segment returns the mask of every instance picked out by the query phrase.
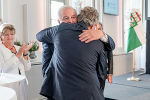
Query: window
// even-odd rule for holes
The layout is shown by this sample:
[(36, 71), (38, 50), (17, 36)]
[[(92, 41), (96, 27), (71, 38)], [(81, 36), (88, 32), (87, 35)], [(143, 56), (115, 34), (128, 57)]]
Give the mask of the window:
[(58, 25), (58, 20), (57, 22), (58, 18), (58, 11), (60, 7), (64, 5), (65, 1), (66, 0), (47, 0), (46, 3), (46, 17), (47, 21), (46, 19), (47, 26), (53, 26)]
[(82, 7), (83, 9), (85, 6), (89, 6), (94, 7), (95, 5), (95, 0), (69, 0), (69, 3), (72, 7), (76, 9), (76, 10), (78, 14)]
[(58, 13), (57, 13), (60, 7), (64, 5), (64, 3), (63, 2), (55, 1), (52, 0), (51, 3), (51, 24), (52, 26), (57, 25), (58, 25), (58, 20), (57, 22), (58, 18)]
[(146, 20), (150, 20), (150, 0), (145, 0), (145, 14)]
[(57, 13), (60, 7), (66, 4), (66, 2), (68, 6), (69, 5), (76, 9), (77, 13), (79, 13), (80, 9), (86, 6), (89, 6), (94, 7), (95, 5), (95, 0), (46, 0), (46, 25), (47, 27), (52, 26), (58, 25), (58, 20), (57, 22), (58, 18), (58, 13)]

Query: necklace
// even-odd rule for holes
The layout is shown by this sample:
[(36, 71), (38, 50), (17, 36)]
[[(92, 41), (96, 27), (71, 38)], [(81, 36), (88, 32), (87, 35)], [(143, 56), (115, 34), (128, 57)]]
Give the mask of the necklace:
[[(13, 48), (15, 48), (13, 45), (11, 48), (8, 48), (8, 46), (6, 46), (3, 42), (1, 43), (13, 53), (16, 54), (18, 52), (13, 52), (13, 50), (12, 52)], [(16, 51), (16, 49), (15, 50)]]
[(15, 47), (13, 46), (10, 48), (8, 48), (9, 47), (2, 42), (3, 45), (7, 48), (10, 50), (11, 50)]

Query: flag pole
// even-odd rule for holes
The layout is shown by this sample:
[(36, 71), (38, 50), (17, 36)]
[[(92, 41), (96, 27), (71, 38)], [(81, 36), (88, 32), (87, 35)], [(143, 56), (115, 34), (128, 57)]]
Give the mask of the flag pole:
[(140, 78), (136, 78), (135, 75), (135, 50), (133, 50), (133, 51), (132, 55), (133, 53), (132, 60), (132, 77), (126, 79), (129, 81), (140, 81)]

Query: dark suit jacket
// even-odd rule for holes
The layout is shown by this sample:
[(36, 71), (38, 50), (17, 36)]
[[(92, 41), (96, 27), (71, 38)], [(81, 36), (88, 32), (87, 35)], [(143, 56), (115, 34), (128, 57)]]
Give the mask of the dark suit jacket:
[[(53, 43), (49, 43), (51, 42), (48, 40), (51, 40), (47, 37), (49, 37), (49, 34), (56, 33), (58, 30), (58, 26), (53, 26), (55, 27), (50, 27), (43, 30), (38, 33), (37, 33), (36, 37), (38, 41), (42, 42), (43, 49), (42, 56), (42, 75), (44, 76), (48, 66), (50, 62), (51, 58), (53, 54), (54, 48)], [(46, 37), (48, 38), (48, 39), (43, 38)]]
[(46, 70), (49, 64), (52, 57), (53, 51), (54, 51), (54, 47), (52, 43), (47, 43), (43, 42), (42, 44), (43, 48), (42, 57), (42, 67), (43, 65), (42, 69), (42, 73), (43, 77), (44, 77)]
[[(48, 66), (52, 56), (54, 47), (53, 46), (52, 42), (51, 44), (50, 42), (48, 37), (50, 33), (51, 34), (56, 33), (58, 30), (58, 26), (54, 26), (54, 27), (47, 28), (43, 30), (38, 33), (37, 33), (36, 37), (38, 41), (42, 42), (43, 46), (42, 44), (43, 48), (42, 65), (42, 71), (43, 77)], [(112, 50), (114, 50), (115, 46), (115, 44), (112, 38), (108, 35), (107, 34), (108, 38), (108, 43), (102, 42), (104, 43), (105, 51), (107, 52), (108, 56), (108, 69), (107, 73), (109, 74), (113, 74), (113, 59)], [(47, 37), (48, 39), (44, 38)]]
[[(47, 70), (47, 75), (45, 75), (43, 83), (45, 85), (43, 85), (41, 90), (41, 94), (46, 95), (48, 97), (52, 96), (53, 94), (53, 84), (54, 85), (52, 81), (53, 79), (53, 77), (49, 78), (51, 76), (53, 76), (53, 71), (51, 71), (55, 69), (53, 67), (49, 67), (49, 70)], [(58, 26), (56, 27), (52, 30), (50, 28), (43, 30), (39, 33), (37, 35), (37, 39), (43, 42), (48, 42), (49, 43), (50, 38), (44, 38), (46, 37), (44, 36), (49, 37), (49, 33), (53, 33), (50, 35), (54, 36), (56, 34), (52, 34), (55, 33), (57, 30), (58, 32)], [(109, 47), (113, 48), (115, 46), (113, 44), (105, 43), (106, 47), (105, 49), (111, 50), (111, 49), (107, 47)], [(105, 69), (105, 74), (104, 75), (106, 76), (107, 71)], [(109, 43), (111, 40), (109, 36), (109, 38)], [(51, 83), (52, 85), (50, 85)], [(54, 40), (50, 39), (53, 40), (51, 42)], [(45, 81), (46, 80), (48, 81)]]
[(108, 65), (107, 74), (113, 74), (113, 52), (111, 51), (106, 51), (107, 53), (108, 61)]
[[(107, 77), (110, 74), (112, 75), (113, 74), (113, 54), (112, 51), (106, 51), (106, 54), (107, 54), (107, 63), (108, 63), (108, 68), (107, 68), (107, 76), (104, 77), (101, 77), (101, 74), (99, 75), (99, 72), (98, 72), (98, 77), (101, 84), (101, 90), (104, 91), (104, 88), (105, 88), (105, 81), (106, 81)], [(100, 63), (97, 64), (97, 66), (101, 66), (99, 65)], [(99, 67), (98, 68), (99, 68)], [(99, 71), (99, 70), (98, 70)]]

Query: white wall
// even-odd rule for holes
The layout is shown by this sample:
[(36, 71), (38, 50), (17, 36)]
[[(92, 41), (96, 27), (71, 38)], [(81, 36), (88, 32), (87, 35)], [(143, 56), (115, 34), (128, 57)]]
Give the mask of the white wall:
[[(28, 41), (33, 40), (35, 40), (35, 34), (45, 27), (45, 0), (1, 0), (2, 4), (4, 9), (1, 9), (3, 13), (2, 14), (2, 18), (3, 22), (5, 22), (13, 24), (15, 26), (17, 35), (16, 34), (16, 39), (19, 40), (27, 40), (27, 36), (28, 37)], [(25, 5), (26, 7), (23, 6)], [(25, 21), (27, 22), (24, 22)]]
[(30, 35), (28, 35), (32, 37), (28, 37), (29, 39), (30, 40), (35, 39), (35, 34), (41, 30), (41, 29), (45, 28), (46, 24), (45, 25), (46, 20), (46, 16), (45, 11), (46, 13), (45, 8), (45, 0), (27, 0), (28, 2), (27, 4), (29, 5), (28, 12), (28, 28), (29, 34), (32, 34), (32, 36)]
[[(122, 42), (123, 37), (122, 36), (122, 0), (119, 0), (119, 12), (118, 16), (113, 15), (103, 14), (103, 18), (104, 32), (108, 33), (114, 40), (116, 44), (116, 49), (123, 48), (123, 40)], [(121, 38), (122, 38), (121, 40), (120, 38)]]

